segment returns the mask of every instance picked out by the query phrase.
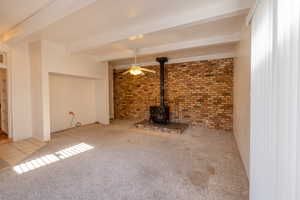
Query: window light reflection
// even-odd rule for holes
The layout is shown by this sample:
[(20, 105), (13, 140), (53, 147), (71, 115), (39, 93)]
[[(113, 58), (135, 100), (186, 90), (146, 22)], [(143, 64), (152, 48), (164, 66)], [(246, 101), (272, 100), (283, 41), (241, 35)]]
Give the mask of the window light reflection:
[(82, 143), (63, 149), (55, 153), (46, 155), (36, 159), (22, 163), (13, 167), (13, 170), (19, 174), (23, 174), (24, 173), (41, 167), (62, 160), (76, 155), (85, 152), (94, 148), (93, 146), (83, 143)]

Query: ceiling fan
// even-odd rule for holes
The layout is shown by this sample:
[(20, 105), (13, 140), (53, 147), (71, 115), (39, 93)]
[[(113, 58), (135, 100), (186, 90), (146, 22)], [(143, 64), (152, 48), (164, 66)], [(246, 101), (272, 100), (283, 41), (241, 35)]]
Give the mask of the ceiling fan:
[(145, 72), (156, 73), (154, 70), (150, 70), (150, 69), (143, 68), (139, 65), (137, 63), (137, 50), (135, 50), (135, 61), (128, 70), (123, 73), (123, 75), (125, 75), (129, 73), (132, 75), (136, 76), (139, 75), (145, 75), (144, 71)]

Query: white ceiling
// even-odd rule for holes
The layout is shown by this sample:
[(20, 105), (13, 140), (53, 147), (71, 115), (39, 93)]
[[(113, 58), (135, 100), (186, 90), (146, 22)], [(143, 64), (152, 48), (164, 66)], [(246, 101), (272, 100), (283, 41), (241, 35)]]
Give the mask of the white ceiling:
[(46, 5), (48, 5), (52, 0), (0, 0), (0, 34), (5, 33), (3, 32), (7, 31), (17, 24), (21, 22), (29, 16)]
[[(112, 60), (125, 58), (133, 54), (131, 49), (137, 48), (143, 49), (145, 53), (151, 53), (174, 50), (185, 49), (200, 46), (205, 46), (232, 42), (238, 40), (238, 35), (244, 22), (245, 16), (255, 0), (158, 0), (68, 0), (67, 2), (58, 0), (52, 0), (53, 2), (48, 10), (44, 9), (37, 15), (30, 18), (18, 28), (17, 34), (13, 35), (11, 40), (15, 41), (24, 40), (30, 41), (39, 40), (47, 40), (65, 45), (71, 53), (77, 53), (93, 55), (98, 57), (98, 60)], [(49, 4), (50, 0), (0, 0), (0, 33), (19, 23), (34, 12), (44, 6)], [(140, 40), (128, 41), (129, 37), (138, 34), (144, 34), (144, 38)], [(173, 50), (165, 46), (174, 47)]]
[(88, 36), (94, 36), (101, 35), (106, 32), (113, 31), (121, 31), (131, 26), (137, 26), (154, 21), (160, 20), (173, 15), (183, 15), (187, 12), (191, 12), (197, 8), (206, 6), (217, 2), (221, 0), (189, 0), (189, 4), (182, 0), (128, 0), (99, 0), (94, 3), (77, 12), (72, 14), (57, 22), (49, 26), (44, 30), (41, 33), (44, 37), (50, 40), (68, 45), (84, 39)]
[[(207, 59), (207, 57), (212, 58), (212, 59), (217, 56), (224, 57), (230, 57), (234, 56), (234, 54), (236, 47), (236, 43), (230, 43), (226, 44), (212, 45), (209, 46), (192, 48), (183, 50), (175, 51), (170, 51), (157, 54), (145, 55), (140, 56), (139, 54), (137, 57), (137, 62), (141, 65), (153, 65), (153, 63), (158, 63), (155, 61), (157, 57), (168, 57), (170, 62), (172, 62), (172, 60), (181, 59), (187, 59), (189, 60), (194, 58), (198, 59), (199, 58), (203, 59), (201, 58)], [(122, 59), (111, 61), (110, 60), (110, 65), (116, 68), (126, 68), (132, 64), (134, 63), (134, 58), (125, 58), (127, 59)]]
[(136, 49), (152, 48), (163, 45), (173, 44), (179, 42), (197, 41), (197, 40), (205, 38), (214, 38), (219, 36), (230, 35), (240, 32), (242, 26), (245, 22), (245, 15), (240, 15), (233, 17), (225, 18), (215, 21), (207, 23), (187, 26), (182, 26), (171, 29), (168, 29), (144, 35), (142, 39), (132, 41), (127, 39), (115, 42), (105, 45), (99, 47), (91, 50), (85, 51), (85, 53), (104, 58), (109, 57), (115, 54), (120, 56), (123, 52), (125, 58), (127, 53), (131, 53)]

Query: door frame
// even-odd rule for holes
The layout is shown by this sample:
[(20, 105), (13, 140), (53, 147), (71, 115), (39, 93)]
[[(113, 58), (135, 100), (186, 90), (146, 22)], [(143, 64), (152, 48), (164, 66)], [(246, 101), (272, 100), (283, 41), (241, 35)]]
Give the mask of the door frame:
[[(11, 79), (11, 63), (10, 54), (8, 50), (1, 51), (1, 48), (0, 50), (0, 54), (4, 56), (4, 62), (2, 63), (0, 63), (0, 68), (2, 69), (6, 69), (6, 78), (7, 96), (7, 117), (8, 129), (7, 133), (9, 138), (13, 140), (14, 139), (13, 135), (12, 126), (12, 104)], [(2, 119), (2, 116), (1, 117)]]

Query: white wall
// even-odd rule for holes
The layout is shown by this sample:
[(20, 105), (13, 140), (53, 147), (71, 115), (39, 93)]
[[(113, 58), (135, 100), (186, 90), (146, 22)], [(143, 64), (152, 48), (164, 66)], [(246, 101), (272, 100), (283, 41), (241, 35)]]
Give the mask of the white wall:
[(12, 133), (13, 140), (20, 140), (32, 137), (32, 117), (31, 113), (32, 109), (31, 98), (30, 64), (29, 53), (29, 48), (28, 44), (20, 44), (11, 46), (10, 53), (9, 51), (10, 61), (9, 66), (8, 66), (10, 82), (11, 86), (9, 87), (9, 91), (11, 95), (11, 107)]
[(109, 67), (108, 63), (103, 63), (102, 66), (104, 70), (103, 75), (105, 76), (101, 79), (96, 80), (96, 85), (95, 89), (96, 97), (96, 113), (97, 121), (98, 121), (104, 124), (109, 124), (110, 122), (110, 113), (109, 88)]
[(77, 76), (82, 78), (95, 79), (94, 97), (96, 104), (95, 106), (96, 110), (96, 121), (105, 124), (109, 124), (109, 99), (109, 88), (108, 67), (107, 63), (97, 63), (93, 58), (89, 56), (77, 55), (70, 55), (66, 49), (66, 48), (57, 44), (46, 41), (42, 41), (42, 88), (43, 122), (43, 140), (50, 140), (50, 131), (51, 133), (50, 124), (50, 98), (49, 73), (52, 73), (64, 75)]
[(114, 119), (114, 71), (113, 66), (109, 66), (109, 96), (110, 112), (110, 118), (113, 119)]
[(105, 124), (109, 124), (109, 92), (108, 65), (105, 63), (97, 63), (92, 57), (79, 55), (70, 55), (65, 47), (46, 41), (39, 41), (31, 44), (25, 43), (11, 44), (4, 46), (0, 44), (0, 51), (4, 51), (8, 53), (8, 60), (7, 71), (8, 75), (9, 111), (9, 134), (15, 140), (19, 140), (33, 137), (45, 141), (50, 140), (50, 120), (49, 73), (63, 74), (67, 75), (76, 76), (84, 78), (93, 79), (95, 83), (94, 96), (96, 107), (96, 120)]
[[(51, 132), (53, 132), (70, 128), (74, 126), (77, 121), (83, 124), (88, 124), (93, 123), (97, 121), (96, 116), (96, 106), (95, 87), (96, 81), (92, 79), (79, 78), (77, 77), (51, 74), (49, 78), (50, 78), (50, 112), (51, 128)], [(70, 111), (74, 112), (77, 120), (72, 125), (71, 122), (72, 116), (68, 115)]]
[(300, 97), (300, 61), (299, 57), (300, 47), (300, 1), (296, 0), (266, 0), (258, 2), (252, 22), (252, 38), (251, 95), (251, 135), (250, 190), (250, 200), (299, 200), (300, 198)]
[(64, 46), (52, 42), (46, 41), (42, 41), (43, 65), (46, 72), (50, 72), (70, 75), (98, 79), (104, 78), (104, 74), (105, 70), (104, 67), (101, 67), (103, 64), (97, 62), (93, 57), (77, 54), (71, 55)]
[(251, 63), (251, 38), (250, 27), (245, 26), (242, 31), (242, 39), (237, 46), (237, 55), (235, 59), (234, 72), (234, 113), (233, 117), (234, 121), (234, 133), (238, 146), (246, 171), (249, 177), (249, 167), (250, 145), (250, 85)]
[(32, 116), (32, 137), (42, 140), (43, 140), (43, 113), (42, 98), (43, 100), (42, 91), (42, 61), (41, 42), (34, 42), (29, 45), (30, 59), (31, 75), (30, 80), (31, 78), (31, 96), (32, 96), (31, 100), (32, 108), (31, 112)]

